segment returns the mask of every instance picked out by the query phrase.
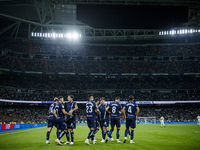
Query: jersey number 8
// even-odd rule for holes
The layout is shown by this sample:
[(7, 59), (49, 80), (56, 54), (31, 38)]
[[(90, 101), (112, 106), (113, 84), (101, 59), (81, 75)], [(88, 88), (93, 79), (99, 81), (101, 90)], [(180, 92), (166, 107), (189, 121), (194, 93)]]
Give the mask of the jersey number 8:
[(112, 113), (115, 113), (116, 111), (116, 107), (112, 107)]

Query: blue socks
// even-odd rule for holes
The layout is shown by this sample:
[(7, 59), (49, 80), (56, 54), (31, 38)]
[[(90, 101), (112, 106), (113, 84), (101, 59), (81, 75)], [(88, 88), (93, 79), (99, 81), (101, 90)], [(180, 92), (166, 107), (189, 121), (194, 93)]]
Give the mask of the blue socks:
[(71, 132), (71, 142), (75, 141), (74, 140), (74, 132)]
[(57, 140), (59, 137), (61, 132), (57, 131)]
[(133, 140), (134, 134), (134, 130), (131, 130), (131, 140)]
[(120, 133), (120, 129), (117, 129), (117, 134), (116, 132), (117, 139), (119, 139)]
[(47, 131), (46, 138), (48, 141), (50, 136), (50, 131)]
[(63, 130), (60, 134), (58, 139), (60, 140), (64, 135), (65, 134), (67, 133), (64, 131)]
[(108, 133), (104, 132), (103, 133), (103, 138), (105, 141), (106, 134)]
[(87, 139), (91, 139), (89, 138), (92, 137), (94, 133), (94, 130), (90, 130), (89, 134), (88, 135)]
[(68, 142), (69, 140), (69, 132), (66, 132), (66, 136)]
[(125, 137), (127, 137), (127, 133), (128, 135), (130, 133), (129, 129), (126, 129), (125, 132)]
[(94, 134), (96, 134), (99, 130), (97, 127), (94, 131)]
[(111, 129), (108, 134), (108, 137), (111, 138), (111, 133), (112, 135), (113, 130)]

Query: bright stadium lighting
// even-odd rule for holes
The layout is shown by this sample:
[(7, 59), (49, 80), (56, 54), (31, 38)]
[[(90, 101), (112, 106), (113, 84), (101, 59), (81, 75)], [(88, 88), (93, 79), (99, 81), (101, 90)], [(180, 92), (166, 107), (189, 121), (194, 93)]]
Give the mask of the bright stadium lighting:
[(74, 39), (77, 39), (78, 38), (78, 34), (76, 33), (74, 33), (73, 36)]
[(80, 36), (81, 38), (81, 33)]
[(185, 30), (185, 33), (187, 33), (187, 30)]
[(172, 30), (172, 35), (176, 34), (176, 31), (174, 30)]
[(53, 34), (53, 38), (57, 37), (56, 36), (54, 32)]
[(61, 33), (60, 37), (63, 38), (63, 33)]
[(68, 35), (68, 38), (71, 38), (72, 36), (70, 32)]
[(191, 28), (190, 33), (192, 33), (192, 29)]

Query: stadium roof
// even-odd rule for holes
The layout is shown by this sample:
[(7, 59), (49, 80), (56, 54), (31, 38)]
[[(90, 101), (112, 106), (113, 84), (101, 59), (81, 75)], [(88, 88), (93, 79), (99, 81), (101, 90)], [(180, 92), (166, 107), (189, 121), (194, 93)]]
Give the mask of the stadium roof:
[(96, 29), (84, 23), (77, 20), (77, 4), (88, 4), (124, 5), (145, 5), (168, 6), (188, 6), (188, 22), (184, 23), (181, 29), (183, 28), (190, 29), (200, 29), (200, 0), (108, 0), (110, 1), (104, 0), (0, 0), (0, 16), (1, 22), (0, 29), (0, 35), (5, 36), (9, 36), (17, 39), (17, 37), (25, 37), (31, 39), (31, 33), (34, 32), (43, 33), (52, 32), (65, 33), (69, 31), (76, 31), (80, 33), (84, 37), (86, 41), (92, 41), (121, 40), (125, 40), (128, 38), (133, 38), (134, 40), (141, 39), (148, 39), (163, 38), (158, 34), (163, 30), (157, 29), (150, 30), (148, 29)]

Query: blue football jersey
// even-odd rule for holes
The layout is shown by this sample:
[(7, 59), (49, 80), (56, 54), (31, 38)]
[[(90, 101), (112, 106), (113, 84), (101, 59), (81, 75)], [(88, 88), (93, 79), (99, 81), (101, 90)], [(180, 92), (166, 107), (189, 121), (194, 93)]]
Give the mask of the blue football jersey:
[(93, 101), (88, 101), (86, 104), (86, 106), (87, 118), (91, 118), (96, 119), (96, 115), (95, 111), (97, 108), (96, 103)]
[(136, 113), (136, 107), (138, 107), (138, 105), (133, 102), (129, 101), (131, 102), (126, 103), (124, 107), (126, 108), (126, 116), (129, 117), (130, 116), (131, 117), (135, 117)]
[(99, 107), (100, 115), (101, 119), (109, 119), (109, 114), (110, 113), (106, 112), (107, 105), (105, 104), (106, 105), (102, 105)]
[[(68, 113), (71, 109), (72, 110), (75, 108), (76, 102), (73, 101), (72, 103), (68, 102), (65, 103), (65, 109)], [(68, 120), (69, 118), (73, 118), (71, 116), (67, 115)], [(75, 117), (75, 112), (72, 113), (73, 117)]]
[(116, 101), (109, 104), (111, 105), (109, 105), (111, 112), (111, 116), (115, 117), (119, 117), (119, 111), (123, 110), (122, 109), (121, 105), (117, 102)]
[(53, 112), (54, 106), (55, 108), (56, 103), (52, 103), (49, 108), (49, 118), (54, 117)]
[(56, 114), (58, 118), (64, 118), (64, 113), (63, 115), (62, 109), (66, 109), (63, 107), (65, 106), (60, 103), (57, 103), (54, 108), (56, 110)]

